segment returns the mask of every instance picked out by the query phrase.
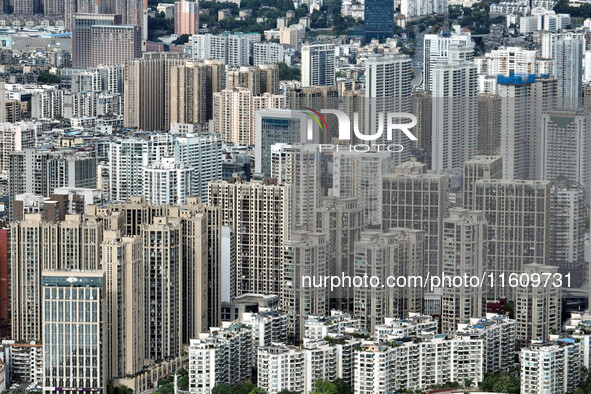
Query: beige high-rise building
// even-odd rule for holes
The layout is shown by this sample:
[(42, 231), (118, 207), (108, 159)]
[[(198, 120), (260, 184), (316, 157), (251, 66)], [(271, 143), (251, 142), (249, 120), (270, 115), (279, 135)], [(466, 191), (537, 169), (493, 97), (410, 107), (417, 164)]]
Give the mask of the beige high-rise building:
[[(443, 221), (443, 257), (442, 270), (446, 275), (464, 277), (476, 277), (481, 278), (485, 271), (487, 254), (487, 225), (484, 212), (480, 211), (471, 211), (458, 208), (450, 210), (450, 216)], [(443, 283), (442, 304), (442, 333), (452, 333), (456, 331), (459, 324), (469, 324), (471, 318), (484, 316), (484, 303), (483, 286), (472, 286), (469, 282), (457, 287), (452, 283)]]
[(443, 220), (445, 216), (446, 193), (445, 188), (446, 179), (445, 175), (426, 174), (426, 164), (415, 162), (407, 162), (395, 168), (394, 174), (386, 174), (383, 179), (382, 222), (382, 228), (386, 230), (396, 227), (424, 230), (426, 240), (426, 250), (425, 273), (435, 274), (441, 271), (442, 257), (441, 236), (443, 228)]
[(56, 15), (63, 16), (64, 14), (64, 5), (65, 1), (63, 0), (44, 0), (43, 3), (43, 11), (45, 15)]
[[(420, 276), (423, 268), (424, 242), (422, 231), (396, 228), (388, 232), (382, 232), (378, 230), (369, 230), (362, 232), (359, 241), (355, 242), (355, 262), (354, 275), (362, 278), (366, 275), (368, 278), (377, 277), (384, 281), (389, 277), (408, 276)], [(384, 282), (379, 284), (369, 283), (366, 287), (353, 284), (348, 285), (353, 287), (353, 313), (360, 321), (362, 327), (373, 332), (376, 325), (383, 324), (385, 317), (402, 317), (406, 311), (411, 310), (415, 312), (420, 311), (422, 307), (422, 295), (416, 286), (409, 285), (402, 287), (388, 285)]]
[(501, 99), (499, 95), (493, 94), (478, 94), (477, 98), (478, 110), (478, 140), (477, 147), (479, 154), (486, 155), (495, 155), (499, 153), (500, 145), (500, 133), (502, 117), (501, 116)]
[(321, 193), (320, 164), (317, 148), (301, 144), (275, 144), (271, 146), (271, 178), (277, 179), (279, 184), (292, 184), (292, 214), (293, 212), (292, 225), (297, 229), (311, 231), (314, 223), (314, 210), (320, 206)]
[(553, 107), (556, 96), (556, 80), (549, 78), (538, 78), (531, 75), (527, 76), (521, 76), (499, 77), (498, 91), (501, 98), (501, 109), (500, 148), (498, 153), (503, 157), (503, 179), (541, 179), (541, 163), (543, 147), (543, 135), (540, 131), (542, 123), (542, 114)]
[[(515, 273), (522, 272), (524, 265), (533, 263), (544, 264), (548, 261), (550, 241), (551, 183), (546, 181), (519, 181), (487, 179), (482, 179), (475, 182), (474, 195), (474, 209), (484, 211), (486, 219), (489, 225), (488, 236), (488, 251), (489, 261), (486, 271), (495, 275)], [(494, 286), (494, 297), (511, 296), (511, 287)]]
[[(10, 164), (10, 153), (16, 151), (20, 151), (24, 149), (30, 149), (35, 147), (36, 133), (38, 125), (33, 123), (23, 122), (18, 124), (4, 123), (0, 123), (0, 171), (8, 171)], [(2, 101), (0, 98), (0, 105)]]
[(12, 222), (10, 231), (11, 259), (10, 266), (12, 289), (11, 294), (12, 314), (12, 337), (16, 340), (30, 341), (40, 340), (42, 332), (41, 277), (42, 270), (101, 270), (100, 255), (100, 245), (102, 241), (103, 224), (95, 218), (82, 218), (77, 215), (66, 215), (66, 219), (61, 222), (48, 222), (44, 221), (41, 214), (26, 214), (23, 221)]
[(340, 197), (353, 197), (358, 199), (364, 215), (363, 220), (366, 225), (378, 225), (382, 223), (382, 180), (385, 175), (392, 172), (394, 165), (394, 154), (386, 151), (358, 153), (356, 151), (345, 151), (334, 152), (333, 159), (333, 195)]
[(478, 116), (477, 93), (478, 88), (477, 79), (477, 71), (474, 62), (456, 59), (452, 60), (452, 56), (459, 56), (458, 51), (463, 51), (464, 45), (449, 44), (448, 51), (450, 59), (431, 65), (432, 87), (432, 170), (439, 171), (461, 169), (462, 164), (477, 153), (477, 126)]
[(278, 94), (279, 92), (280, 81), (279, 74), (279, 68), (277, 64), (261, 64), (257, 67), (261, 70), (261, 92), (267, 92), (273, 94)]
[(305, 26), (298, 24), (287, 27), (280, 28), (280, 44), (284, 44), (292, 46), (295, 50), (299, 50), (302, 44), (303, 40), (305, 36)]
[(120, 231), (116, 230), (105, 230), (102, 246), (102, 260), (105, 277), (105, 313), (104, 320), (107, 333), (106, 341), (107, 357), (106, 364), (107, 376), (114, 377), (122, 377), (135, 374), (143, 369), (146, 356), (145, 351), (145, 269), (141, 239), (137, 236), (130, 237), (122, 236)]
[(417, 138), (419, 140), (414, 142), (414, 147), (419, 148), (426, 148), (431, 147), (432, 139), (432, 97), (430, 91), (417, 91), (411, 93), (411, 105), (412, 109), (411, 112), (417, 117), (417, 124), (415, 128), (413, 128), (413, 133)]
[[(9, 111), (8, 108), (13, 106), (8, 103), (12, 104), (13, 100), (7, 100), (5, 93), (6, 89), (5, 88), (5, 81), (0, 79), (0, 122), (9, 122), (13, 123), (17, 120), (11, 120), (16, 117), (15, 114), (11, 114), (11, 116), (7, 116)], [(20, 108), (18, 116), (20, 120)]]
[(226, 89), (233, 89), (239, 87), (247, 88), (249, 90), (256, 96), (266, 93), (277, 94), (279, 90), (279, 73), (278, 66), (273, 64), (268, 65), (261, 65), (257, 67), (247, 66), (242, 66), (237, 68), (231, 69), (227, 72), (227, 78)]
[[(14, 123), (18, 122), (22, 119), (21, 114), (21, 105), (20, 101), (16, 100), (6, 100), (5, 107), (5, 121), (9, 123)], [(0, 98), (0, 102), (2, 101)]]
[(213, 182), (209, 184), (208, 200), (210, 205), (221, 207), (222, 224), (233, 228), (234, 234), (236, 261), (235, 277), (236, 281), (234, 294), (238, 296), (247, 293), (280, 294), (282, 289), (281, 280), (283, 273), (282, 259), (283, 253), (283, 244), (288, 238), (291, 225), (291, 197), (292, 189), (291, 185), (277, 185), (275, 181), (271, 179), (247, 182), (238, 180)]
[(28, 215), (23, 222), (12, 222), (10, 234), (11, 265), (11, 315), (12, 338), (16, 340), (29, 341), (38, 341), (42, 339), (41, 283), (42, 261), (43, 248), (41, 242), (43, 231), (41, 224), (41, 215)]
[(123, 25), (121, 15), (107, 14), (75, 14), (73, 23), (72, 66), (79, 69), (94, 67), (101, 65), (117, 65), (139, 57), (141, 53), (141, 44), (140, 27), (131, 25)]
[(13, 6), (14, 14), (19, 14), (28, 15), (35, 14), (39, 12), (41, 8), (41, 0), (14, 0), (11, 5)]
[[(426, 259), (426, 253), (425, 248), (427, 244), (427, 240), (425, 236), (425, 231), (405, 228), (390, 228), (388, 232), (394, 234), (397, 241), (406, 245), (405, 261), (400, 264), (400, 275), (407, 277), (418, 277), (424, 275), (424, 267)], [(407, 285), (402, 287), (399, 295), (397, 308), (399, 312), (399, 316), (409, 316), (410, 313), (421, 313), (423, 308), (424, 289), (420, 286), (413, 285), (412, 283), (407, 283)]]
[(170, 217), (180, 217), (182, 226), (183, 255), (182, 272), (183, 287), (181, 291), (183, 316), (183, 334), (182, 338), (183, 344), (189, 343), (190, 339), (198, 337), (199, 333), (207, 331), (211, 326), (219, 326), (221, 319), (221, 226), (221, 210), (216, 207), (202, 204), (198, 198), (192, 197), (187, 199), (187, 203), (179, 207), (170, 208), (169, 213)]
[[(554, 275), (558, 271), (558, 267), (533, 263), (535, 264), (525, 264), (521, 272), (530, 277), (529, 286), (521, 286), (521, 284), (526, 284), (525, 280), (515, 288), (515, 308), (516, 330), (516, 339), (519, 346), (527, 346), (531, 340), (547, 340), (551, 333), (561, 331), (561, 313), (562, 307), (561, 288), (565, 283), (559, 283), (557, 279)], [(539, 277), (544, 285), (536, 286), (532, 285), (531, 279), (535, 273)]]
[(185, 64), (185, 54), (165, 52), (167, 53), (145, 53), (142, 58), (127, 62), (124, 80), (124, 90), (125, 94), (124, 101), (124, 127), (136, 128), (144, 130), (168, 130), (170, 126), (170, 91), (171, 87), (170, 80), (171, 69), (175, 66), (181, 66)]
[(474, 189), (476, 181), (483, 179), (502, 179), (502, 156), (475, 156), (464, 163), (463, 180), (463, 207), (467, 209), (474, 209)]
[(551, 206), (549, 260), (551, 264), (558, 267), (559, 273), (571, 276), (571, 286), (576, 287), (582, 284), (586, 276), (585, 273), (587, 264), (585, 260), (585, 213), (588, 202), (588, 195), (582, 185), (570, 181), (565, 177), (559, 177), (551, 185)]
[(239, 87), (232, 89), (225, 89), (220, 92), (213, 95), (213, 105), (214, 111), (213, 118), (214, 132), (222, 134), (224, 142), (231, 142), (244, 145), (255, 145), (255, 115), (256, 111), (264, 109), (282, 109), (286, 107), (286, 103), (285, 96), (265, 93), (260, 96), (254, 96), (252, 92), (246, 88)]
[(65, 215), (64, 220), (56, 222), (44, 221), (43, 214), (26, 214), (23, 220), (14, 222), (11, 227), (11, 283), (18, 284), (12, 291), (12, 306), (13, 338), (25, 341), (38, 340), (42, 333), (43, 312), (41, 279), (45, 272), (74, 272), (103, 271), (105, 276), (104, 295), (105, 311), (103, 315), (106, 339), (100, 341), (108, 348), (105, 369), (105, 377), (123, 377), (144, 370), (145, 360), (172, 357), (180, 354), (182, 345), (210, 327), (219, 325), (221, 318), (219, 265), (221, 257), (220, 242), (220, 208), (203, 205), (198, 198), (190, 197), (186, 204), (179, 206), (147, 204), (144, 198), (135, 198), (124, 204), (88, 205), (86, 215)]
[[(294, 88), (289, 90), (289, 107), (293, 110), (304, 110), (307, 108), (312, 108), (317, 109), (330, 108), (337, 109), (339, 96), (338, 88), (335, 86), (315, 86), (313, 87), (308, 87)], [(332, 117), (327, 117), (327, 124)], [(331, 129), (331, 125), (329, 122), (329, 129)]]
[[(312, 87), (306, 87), (289, 89), (288, 98), (288, 107), (292, 110), (307, 110), (308, 108), (317, 109), (339, 109), (339, 92), (337, 86), (316, 86)], [(336, 139), (338, 135), (338, 122), (335, 116), (324, 116), (328, 127), (328, 131), (320, 133), (320, 139), (319, 143), (331, 143), (333, 139)], [(362, 101), (357, 101), (354, 106), (354, 112), (359, 112), (363, 113), (364, 110)], [(351, 121), (353, 121), (353, 113), (348, 111)], [(344, 104), (352, 104), (349, 99)], [(350, 106), (345, 109), (351, 109)]]
[[(335, 276), (343, 274), (353, 276), (354, 262), (354, 243), (360, 239), (360, 234), (363, 228), (363, 212), (356, 198), (330, 197), (322, 198), (322, 205), (315, 213), (315, 231), (327, 234), (329, 240), (328, 244), (329, 274)], [(330, 293), (330, 303), (331, 309), (352, 310), (353, 293), (351, 288), (338, 287)]]
[(66, 215), (64, 221), (50, 226), (56, 230), (58, 234), (47, 234), (49, 236), (43, 240), (43, 244), (47, 249), (47, 253), (43, 263), (43, 269), (52, 270), (97, 270), (101, 268), (100, 251), (100, 246), (103, 235), (103, 223), (93, 218), (85, 218), (76, 214), (71, 215)]
[(92, 42), (90, 47), (93, 61), (89, 66), (101, 66), (118, 65), (123, 64), (127, 61), (141, 57), (141, 27), (133, 25), (125, 25), (107, 26), (99, 25), (91, 27), (91, 34)]
[(305, 321), (309, 315), (323, 316), (329, 313), (329, 289), (323, 286), (317, 287), (312, 283), (318, 283), (318, 279), (328, 275), (328, 242), (327, 235), (322, 233), (313, 233), (302, 231), (293, 231), (289, 240), (284, 243), (283, 252), (283, 263), (284, 269), (281, 287), (281, 294), (282, 310), (288, 314), (288, 336), (297, 342), (303, 337)]
[(212, 102), (213, 98), (213, 94), (222, 90), (225, 84), (224, 77), (225, 66), (222, 61), (208, 60), (201, 62), (188, 62), (184, 65), (172, 66), (170, 73), (170, 121), (176, 123), (199, 124), (206, 124), (213, 114)]
[[(220, 248), (221, 238), (221, 210), (217, 207), (203, 204), (199, 197), (188, 197), (186, 203), (178, 206), (170, 205), (160, 205), (147, 203), (145, 197), (133, 197), (126, 203), (106, 205), (103, 209), (92, 205), (87, 211), (87, 216), (100, 218), (105, 224), (105, 228), (121, 231), (122, 237), (142, 236), (144, 227), (153, 224), (156, 217), (167, 217), (172, 221), (179, 221), (182, 229), (180, 244), (182, 258), (177, 260), (183, 284), (180, 294), (182, 305), (181, 319), (182, 325), (182, 343), (187, 343), (192, 338), (211, 327), (220, 325), (221, 319), (221, 307), (220, 294), (221, 290), (220, 267), (221, 252)], [(147, 264), (146, 257), (143, 262)]]
[(152, 359), (161, 359), (179, 356), (182, 350), (181, 295), (183, 280), (181, 275), (182, 247), (182, 226), (179, 219), (162, 216), (155, 216), (152, 224), (145, 224), (141, 226), (142, 247), (144, 251), (144, 260), (146, 273), (145, 320), (146, 357)]
[(591, 113), (582, 109), (578, 111), (550, 111), (542, 115), (541, 128), (540, 132), (543, 145), (541, 158), (537, 164), (541, 167), (540, 174), (540, 179), (554, 181), (562, 175), (573, 182), (581, 183), (588, 195), (591, 195)]

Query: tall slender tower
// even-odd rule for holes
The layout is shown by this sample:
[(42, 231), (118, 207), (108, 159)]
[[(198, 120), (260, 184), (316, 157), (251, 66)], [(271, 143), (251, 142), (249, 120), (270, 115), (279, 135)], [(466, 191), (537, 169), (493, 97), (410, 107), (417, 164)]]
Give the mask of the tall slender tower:
[(573, 182), (581, 184), (584, 188), (588, 196), (591, 195), (591, 114), (581, 109), (577, 111), (560, 110), (547, 112), (542, 115), (541, 128), (541, 139), (543, 143), (541, 160), (537, 163), (541, 168), (541, 179), (553, 181), (562, 176)]
[(282, 288), (282, 309), (288, 313), (288, 336), (298, 342), (304, 335), (304, 323), (308, 315), (328, 315), (328, 287), (315, 287), (303, 282), (303, 276), (316, 277), (327, 275), (328, 266), (327, 241), (326, 234), (318, 233), (310, 233), (303, 231), (293, 231), (291, 235), (291, 239), (285, 242), (283, 250), (284, 268)]
[(223, 220), (222, 224), (233, 227), (236, 256), (236, 296), (247, 293), (280, 294), (282, 289), (281, 279), (284, 271), (282, 266), (283, 242), (288, 241), (291, 219), (291, 185), (279, 185), (272, 179), (267, 178), (263, 181), (244, 182), (239, 180), (213, 182), (209, 184), (209, 204), (220, 207)]
[(146, 224), (141, 227), (141, 235), (145, 259), (145, 273), (146, 287), (145, 308), (146, 314), (145, 319), (146, 358), (161, 359), (178, 356), (181, 351), (182, 328), (180, 315), (181, 311), (181, 298), (180, 294), (183, 284), (181, 273), (182, 249), (181, 244), (182, 228), (180, 220), (166, 217), (155, 217), (152, 224)]
[(145, 357), (145, 307), (144, 303), (145, 295), (145, 270), (142, 249), (142, 243), (139, 236), (128, 237), (124, 236), (117, 230), (106, 230), (101, 246), (102, 250), (105, 290), (105, 312), (104, 320), (107, 333), (106, 340), (107, 357), (106, 364), (107, 376), (116, 377), (122, 377), (129, 374), (134, 374), (143, 369)]
[(445, 189), (446, 175), (426, 174), (426, 164), (414, 162), (408, 162), (395, 168), (394, 174), (385, 174), (383, 178), (382, 221), (382, 228), (386, 230), (395, 227), (424, 230), (427, 245), (426, 250), (425, 273), (441, 273), (441, 247), (446, 198)]
[(559, 331), (561, 327), (561, 311), (562, 307), (561, 286), (554, 275), (558, 270), (556, 266), (552, 266), (534, 263), (524, 265), (521, 271), (515, 272), (522, 272), (531, 277), (536, 274), (543, 278), (548, 278), (548, 283), (544, 286), (535, 286), (531, 284), (524, 286), (522, 282), (515, 290), (516, 339), (519, 346), (526, 346), (532, 340), (536, 340), (546, 338), (551, 334), (553, 330)]
[(321, 195), (320, 162), (317, 150), (304, 144), (275, 144), (271, 146), (271, 177), (277, 179), (280, 184), (292, 184), (292, 211), (293, 215), (292, 224), (293, 228), (302, 230), (311, 231), (314, 223), (314, 212), (316, 208), (319, 208)]
[(583, 46), (583, 41), (569, 37), (557, 40), (554, 44), (553, 52), (554, 68), (554, 75), (557, 79), (558, 107), (566, 109), (576, 109), (582, 105), (582, 64), (584, 47)]
[[(487, 272), (497, 275), (522, 272), (524, 265), (532, 263), (542, 264), (547, 261), (549, 256), (550, 218), (551, 197), (550, 182), (544, 181), (524, 181), (500, 179), (481, 179), (475, 182), (473, 209), (484, 211), (486, 219), (489, 225), (488, 234), (488, 263)], [(512, 289), (508, 287), (494, 286), (494, 297), (510, 296)]]
[(124, 82), (125, 90), (125, 96), (124, 100), (125, 108), (124, 126), (146, 130), (167, 130), (170, 126), (170, 76), (172, 67), (184, 65), (186, 57), (182, 54), (164, 53), (149, 53), (140, 58), (127, 63)]
[(445, 62), (436, 63), (432, 70), (433, 76), (432, 97), (432, 169), (436, 171), (452, 170), (461, 168), (465, 162), (477, 153), (477, 125), (478, 107), (476, 99), (477, 95), (477, 71), (474, 62), (465, 60), (460, 57), (463, 47), (456, 43), (451, 43), (449, 50), (449, 59)]
[[(487, 224), (484, 213), (480, 211), (469, 211), (458, 208), (450, 210), (450, 216), (444, 220), (443, 229), (443, 273), (452, 276), (470, 277), (475, 276), (481, 278), (485, 271), (487, 251)], [(484, 308), (483, 287), (470, 285), (457, 287), (444, 283), (442, 298), (442, 333), (454, 333), (460, 324), (470, 323), (470, 318), (483, 316)]]
[(184, 0), (175, 2), (175, 11), (174, 15), (175, 21), (175, 34), (178, 35), (186, 34), (191, 35), (199, 33), (199, 6), (198, 1)]
[[(328, 243), (329, 275), (353, 275), (354, 261), (354, 243), (360, 239), (360, 234), (363, 227), (363, 213), (356, 198), (327, 197), (322, 200), (322, 207), (316, 210), (315, 217), (315, 230), (326, 234), (331, 241)], [(330, 295), (330, 308), (351, 311), (353, 306), (353, 293), (351, 288), (339, 288), (333, 290)]]
[(500, 154), (503, 158), (503, 179), (541, 179), (541, 163), (544, 146), (543, 135), (540, 131), (543, 113), (552, 109), (556, 95), (556, 79), (546, 77), (541, 78), (529, 73), (529, 75), (512, 75), (508, 77), (499, 75), (497, 79), (499, 95), (501, 96)]
[(410, 152), (413, 143), (401, 130), (392, 131), (392, 140), (388, 142), (385, 126), (389, 121), (385, 118), (380, 126), (379, 116), (386, 117), (388, 113), (400, 112), (409, 113), (411, 109), (411, 84), (412, 80), (411, 67), (412, 63), (410, 56), (401, 54), (383, 54), (381, 55), (370, 55), (366, 62), (366, 85), (365, 118), (361, 133), (371, 135), (376, 134), (381, 127), (383, 131), (382, 136), (371, 143), (382, 144), (400, 144), (405, 149), (393, 156), (394, 164), (400, 164), (410, 159)]

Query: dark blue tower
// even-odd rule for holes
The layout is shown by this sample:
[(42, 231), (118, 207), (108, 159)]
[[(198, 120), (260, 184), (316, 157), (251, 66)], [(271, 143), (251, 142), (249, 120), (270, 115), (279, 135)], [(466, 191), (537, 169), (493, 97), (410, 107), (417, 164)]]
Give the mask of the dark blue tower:
[(381, 40), (386, 38), (393, 37), (394, 9), (394, 0), (365, 0), (365, 34), (366, 42), (376, 38)]

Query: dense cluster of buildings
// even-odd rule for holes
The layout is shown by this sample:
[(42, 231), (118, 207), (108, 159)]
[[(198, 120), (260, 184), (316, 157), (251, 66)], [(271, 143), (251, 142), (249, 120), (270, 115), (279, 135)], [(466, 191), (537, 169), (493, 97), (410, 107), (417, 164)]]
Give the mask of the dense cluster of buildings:
[[(360, 328), (360, 321), (348, 314), (333, 310), (329, 316), (309, 316), (305, 323), (305, 337), (300, 346), (285, 344), (287, 317), (282, 313), (262, 309), (257, 313), (247, 313), (232, 323), (224, 323), (223, 327), (216, 327), (192, 340), (189, 349), (189, 392), (207, 393), (219, 383), (234, 384), (249, 378), (256, 368), (258, 386), (269, 393), (277, 393), (284, 390), (306, 392), (314, 391), (316, 381), (341, 379), (352, 387), (355, 393), (390, 392), (400, 390), (423, 390), (450, 382), (481, 382), (486, 374), (512, 370), (518, 353), (521, 364), (521, 392), (538, 393), (544, 390), (557, 393), (571, 391), (579, 385), (581, 367), (588, 364), (589, 336), (578, 332), (582, 327), (574, 313), (573, 317), (572, 336), (553, 336), (547, 341), (534, 341), (516, 354), (516, 322), (503, 315), (488, 314), (482, 318), (473, 318), (449, 334), (438, 334), (438, 322), (429, 316), (411, 313), (408, 318), (386, 318), (372, 335)], [(257, 352), (251, 352), (251, 344), (256, 344)]]
[[(591, 363), (591, 318), (580, 312), (564, 326), (563, 317), (572, 311), (565, 298), (589, 298), (586, 226), (591, 192), (591, 120), (589, 101), (591, 74), (591, 25), (573, 28), (570, 15), (552, 12), (552, 0), (490, 4), (490, 14), (504, 16), (512, 42), (492, 49), (459, 25), (417, 36), (423, 49), (412, 55), (406, 36), (394, 35), (394, 27), (424, 16), (446, 13), (451, 1), (401, 1), (398, 15), (391, 0), (343, 1), (341, 15), (364, 16), (364, 29), (347, 37), (309, 36), (311, 17), (296, 18), (292, 9), (265, 33), (200, 29), (199, 2), (184, 0), (154, 7), (167, 18), (173, 18), (176, 37), (187, 35), (187, 44), (155, 46), (148, 42), (147, 5), (143, 1), (9, 0), (0, 3), (1, 18), (40, 17), (62, 18), (64, 30), (72, 31), (70, 47), (41, 57), (5, 49), (0, 50), (6, 82), (0, 82), (0, 331), (0, 390), (4, 368), (7, 384), (48, 391), (107, 393), (110, 387), (124, 385), (139, 393), (156, 388), (158, 381), (183, 368), (188, 371), (190, 393), (210, 393), (216, 385), (251, 381), (268, 393), (314, 391), (318, 380), (342, 380), (356, 393), (423, 391), (455, 382), (467, 390), (476, 389), (487, 375), (510, 371), (520, 378), (522, 393), (569, 393), (581, 386), (581, 369)], [(30, 83), (26, 76), (31, 69), (59, 79), (56, 83)], [(297, 2), (332, 19), (321, 0)], [(217, 19), (231, 17), (232, 10), (221, 9)]]

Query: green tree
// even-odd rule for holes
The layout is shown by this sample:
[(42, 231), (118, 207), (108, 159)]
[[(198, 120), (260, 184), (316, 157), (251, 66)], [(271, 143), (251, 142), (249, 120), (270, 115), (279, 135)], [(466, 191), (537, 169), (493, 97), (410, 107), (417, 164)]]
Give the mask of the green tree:
[(182, 34), (176, 39), (172, 42), (172, 44), (177, 45), (182, 45), (188, 42), (189, 40), (190, 35), (186, 34)]
[(295, 10), (296, 12), (296, 17), (299, 18), (307, 16), (308, 12), (307, 6), (304, 4), (303, 4)]
[(315, 387), (313, 391), (312, 390), (310, 394), (339, 394), (339, 392), (336, 385), (327, 380), (320, 379), (315, 382)]
[(353, 394), (353, 391), (351, 387), (347, 382), (340, 378), (338, 378), (331, 382), (335, 385), (335, 386), (339, 394)]
[(40, 83), (51, 84), (56, 84), (60, 82), (60, 78), (56, 75), (48, 72), (49, 71), (44, 71), (39, 75), (38, 80)]
[(236, 385), (231, 389), (233, 389), (232, 393), (235, 394), (250, 394), (253, 390), (257, 388), (252, 382), (244, 382), (246, 383)]
[(221, 384), (214, 387), (211, 392), (213, 394), (266, 394), (265, 391), (257, 387), (251, 382), (244, 382), (246, 383), (239, 384), (232, 386), (228, 384)]
[(153, 393), (160, 394), (174, 394), (174, 390), (173, 383), (166, 383), (161, 386), (159, 385), (158, 389)]
[(188, 372), (184, 369), (181, 369), (177, 371), (178, 377), (178, 381), (177, 383), (179, 390), (187, 391), (189, 388), (189, 376)]
[(222, 384), (216, 385), (211, 391), (212, 394), (233, 394), (233, 389), (231, 385), (224, 383)]
[(107, 390), (108, 394), (133, 394), (133, 390), (130, 388), (124, 385), (114, 386), (109, 386)]
[(148, 17), (148, 39), (152, 41), (156, 40), (158, 36), (163, 36), (172, 34), (174, 31), (174, 19), (167, 19), (164, 17), (164, 13), (159, 13), (154, 17)]
[(479, 386), (482, 391), (491, 392), (496, 392), (514, 394), (518, 394), (520, 391), (520, 382), (519, 378), (512, 376), (506, 372), (502, 372), (504, 373), (486, 375), (483, 381)]
[(278, 64), (279, 72), (279, 76), (280, 80), (299, 80), (300, 78), (300, 68), (290, 67), (285, 63), (284, 62), (280, 62), (276, 64)]
[(507, 304), (506, 308), (510, 318), (513, 319), (514, 319), (515, 313), (515, 303), (513, 300), (509, 300), (508, 302), (507, 300)]
[(569, 7), (569, 0), (560, 0), (555, 4), (554, 10), (557, 13), (565, 13), (570, 14), (571, 18), (576, 17), (583, 18), (587, 18), (591, 17), (591, 3), (584, 4), (579, 7)]

